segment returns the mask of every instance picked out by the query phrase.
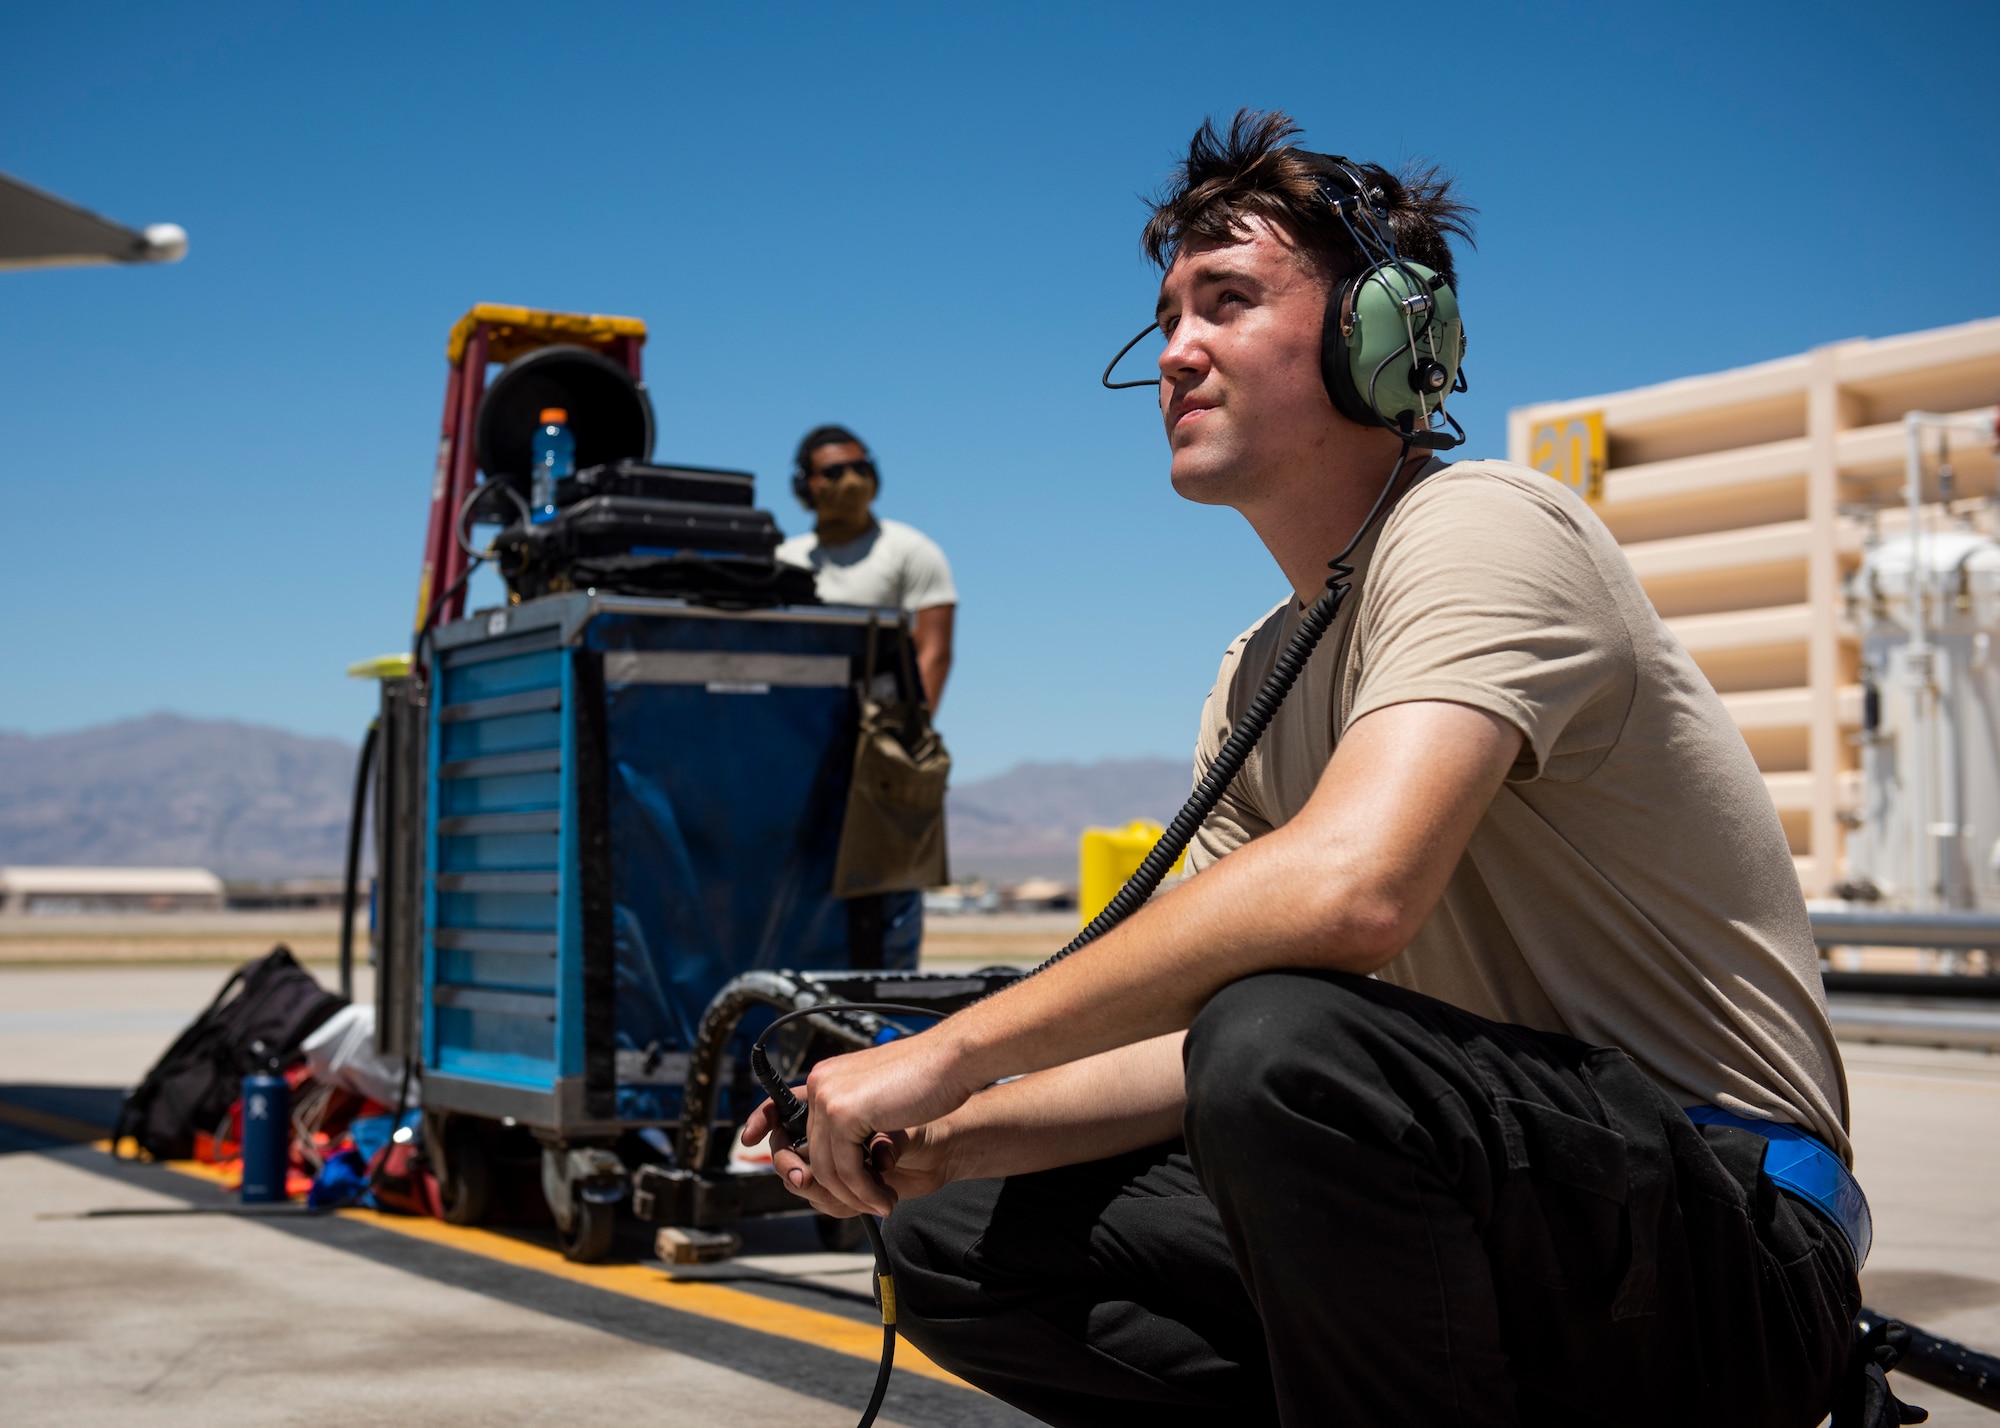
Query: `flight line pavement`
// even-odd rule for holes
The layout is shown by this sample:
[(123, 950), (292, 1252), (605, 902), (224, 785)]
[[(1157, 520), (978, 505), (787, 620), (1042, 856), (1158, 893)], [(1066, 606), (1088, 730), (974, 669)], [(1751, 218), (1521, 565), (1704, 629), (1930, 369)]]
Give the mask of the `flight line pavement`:
[[(879, 1330), (866, 1294), (867, 1258), (820, 1253), (805, 1219), (755, 1226), (743, 1258), (676, 1279), (633, 1241), (599, 1283), (524, 1231), (464, 1242), (420, 1235), (380, 1217), (248, 1220), (211, 1214), (75, 1219), (89, 1209), (225, 1205), (219, 1186), (160, 1166), (115, 1165), (91, 1143), (118, 1098), (221, 984), (217, 967), (0, 968), (0, 1396), (8, 1423), (201, 1425), (424, 1421), (440, 1425), (566, 1422), (603, 1414), (628, 1423), (847, 1425), (865, 1402)], [(1846, 1045), (1858, 1173), (1871, 1198), (1877, 1241), (1863, 1282), (1870, 1305), (1991, 1353), (2000, 1349), (2000, 1056), (1980, 1052)], [(884, 1423), (1015, 1426), (1030, 1420), (922, 1365), (899, 1368)], [(1929, 1408), (1938, 1428), (2000, 1428), (2000, 1417), (1921, 1383), (1901, 1382), (1902, 1396)]]

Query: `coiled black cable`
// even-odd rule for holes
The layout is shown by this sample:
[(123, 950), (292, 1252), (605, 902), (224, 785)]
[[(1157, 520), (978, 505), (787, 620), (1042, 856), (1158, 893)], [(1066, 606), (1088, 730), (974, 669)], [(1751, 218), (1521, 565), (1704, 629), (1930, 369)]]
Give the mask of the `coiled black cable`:
[(1354, 569), (1347, 561), (1391, 503), (1391, 497), (1402, 485), (1412, 443), (1405, 439), (1395, 467), (1358, 531), (1330, 564), (1326, 588), (1307, 613), (1195, 790), (1138, 868), (1107, 905), (1067, 945), (1028, 974), (1034, 976), (1116, 927), (1149, 900), (1223, 795), (1258, 742), (1334, 620), (1351, 589)]

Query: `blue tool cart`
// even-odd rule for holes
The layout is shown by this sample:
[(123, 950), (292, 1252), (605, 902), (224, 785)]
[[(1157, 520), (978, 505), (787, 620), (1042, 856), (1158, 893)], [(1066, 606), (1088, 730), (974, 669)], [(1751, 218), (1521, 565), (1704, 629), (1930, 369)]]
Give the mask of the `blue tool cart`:
[[(639, 1131), (669, 1164), (690, 1062), (706, 1011), (724, 985), (746, 972), (798, 967), (889, 976), (914, 967), (921, 927), (916, 893), (841, 900), (831, 890), (857, 730), (856, 696), (873, 616), (865, 610), (810, 605), (731, 611), (663, 599), (575, 592), (550, 595), (454, 623), (437, 632), (428, 704), (422, 957), (417, 1032), (426, 1115), (526, 1127), (542, 1145), (541, 1181), (567, 1250), (590, 1259), (608, 1247), (611, 1218), (630, 1176), (619, 1143)], [(432, 1137), (452, 1219), (475, 1219), (484, 1208), (493, 1140), (459, 1130)], [(704, 1113), (737, 1122), (756, 1101), (737, 1056), (727, 1056)]]

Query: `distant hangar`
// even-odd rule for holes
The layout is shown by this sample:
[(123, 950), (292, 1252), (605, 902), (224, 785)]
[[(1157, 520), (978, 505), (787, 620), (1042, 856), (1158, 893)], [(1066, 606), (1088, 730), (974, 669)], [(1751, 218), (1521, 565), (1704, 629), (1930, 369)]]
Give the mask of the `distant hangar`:
[(0, 915), (124, 912), (221, 911), (225, 904), (225, 884), (215, 873), (199, 868), (0, 866)]

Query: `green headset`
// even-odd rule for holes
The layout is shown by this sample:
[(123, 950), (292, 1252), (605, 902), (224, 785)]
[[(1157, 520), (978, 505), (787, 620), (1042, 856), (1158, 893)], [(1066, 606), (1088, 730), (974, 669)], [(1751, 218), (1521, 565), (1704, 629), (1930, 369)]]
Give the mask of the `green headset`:
[[(1462, 367), (1466, 340), (1455, 292), (1442, 275), (1399, 254), (1379, 187), (1371, 188), (1345, 157), (1293, 150), (1318, 172), (1320, 193), (1346, 229), (1366, 264), (1330, 292), (1322, 339), (1322, 375), (1330, 398), (1341, 415), (1361, 425), (1388, 427), (1419, 448), (1444, 451), (1464, 442), (1464, 431), (1445, 408), (1449, 395), (1466, 389)], [(1114, 383), (1109, 378), (1117, 365), (1157, 324), (1151, 324), (1124, 346), (1104, 371), (1101, 382), (1108, 389), (1156, 387), (1158, 379)]]

